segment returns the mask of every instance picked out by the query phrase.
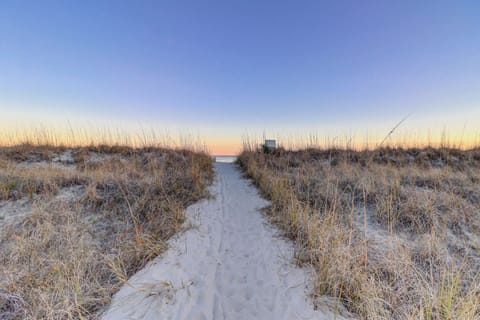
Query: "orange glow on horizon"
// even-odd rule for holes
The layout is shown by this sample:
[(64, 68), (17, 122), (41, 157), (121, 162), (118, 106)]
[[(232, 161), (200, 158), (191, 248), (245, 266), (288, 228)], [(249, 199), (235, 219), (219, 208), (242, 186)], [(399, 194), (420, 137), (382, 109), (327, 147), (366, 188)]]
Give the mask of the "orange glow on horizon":
[[(243, 148), (243, 143), (241, 137), (230, 136), (218, 137), (199, 137), (187, 136), (176, 138), (166, 135), (125, 130), (103, 129), (89, 130), (81, 128), (46, 128), (14, 129), (3, 126), (0, 129), (0, 145), (9, 146), (23, 143), (78, 146), (106, 144), (114, 145), (118, 144), (136, 147), (147, 146), (153, 146), (183, 148), (208, 152), (213, 155), (234, 155), (240, 153)], [(399, 147), (410, 147), (443, 146), (466, 149), (480, 146), (480, 137), (477, 133), (468, 135), (444, 135), (432, 140), (427, 136), (401, 136), (393, 137), (385, 142), (384, 146)], [(371, 149), (377, 147), (384, 138), (370, 138), (368, 142), (363, 139), (325, 139), (316, 136), (316, 141), (325, 141), (321, 143), (312, 143), (311, 139), (292, 138), (287, 135), (285, 138), (277, 137), (277, 144), (288, 149), (298, 149), (306, 147), (317, 147), (326, 148), (331, 147), (361, 149)], [(256, 138), (249, 143), (251, 147), (257, 147), (263, 140)]]

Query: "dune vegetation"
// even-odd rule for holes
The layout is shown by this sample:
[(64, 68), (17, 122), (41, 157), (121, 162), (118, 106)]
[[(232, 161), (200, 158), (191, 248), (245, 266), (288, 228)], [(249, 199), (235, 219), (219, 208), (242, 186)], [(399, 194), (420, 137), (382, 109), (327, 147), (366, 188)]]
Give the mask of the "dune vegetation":
[(451, 148), (378, 148), (374, 150), (359, 151), (335, 148), (327, 149), (312, 148), (295, 151), (281, 149), (247, 148), (239, 156), (238, 163), (272, 204), (266, 209), (268, 216), (296, 243), (296, 257), (300, 263), (311, 265), (315, 272), (314, 299), (323, 295), (334, 296), (351, 312), (364, 319), (480, 319), (480, 149), (462, 150)]
[(129, 277), (166, 249), (166, 240), (183, 228), (184, 210), (188, 205), (208, 195), (207, 188), (213, 178), (213, 169), (211, 157), (204, 152), (156, 147), (144, 147), (138, 148), (102, 145), (74, 147), (24, 144), (0, 148), (0, 266), (0, 319), (96, 319), (109, 303), (112, 296)]

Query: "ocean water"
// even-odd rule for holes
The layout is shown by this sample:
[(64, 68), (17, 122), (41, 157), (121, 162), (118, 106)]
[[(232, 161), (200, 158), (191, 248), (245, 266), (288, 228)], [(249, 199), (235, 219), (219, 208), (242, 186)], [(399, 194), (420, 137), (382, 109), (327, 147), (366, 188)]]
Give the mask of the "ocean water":
[(215, 162), (224, 163), (232, 163), (236, 161), (237, 157), (238, 156), (213, 156), (213, 157), (215, 160)]

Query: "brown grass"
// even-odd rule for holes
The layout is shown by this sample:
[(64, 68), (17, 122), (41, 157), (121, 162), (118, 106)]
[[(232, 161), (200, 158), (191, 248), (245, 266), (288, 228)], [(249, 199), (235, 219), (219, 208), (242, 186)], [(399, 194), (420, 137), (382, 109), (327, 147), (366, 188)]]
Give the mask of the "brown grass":
[(315, 296), (328, 295), (337, 297), (348, 309), (364, 319), (480, 319), (480, 281), (479, 277), (480, 257), (480, 149), (464, 151), (453, 149), (402, 149), (384, 148), (371, 151), (359, 151), (334, 149), (326, 150), (310, 149), (298, 151), (276, 150), (270, 153), (263, 150), (244, 150), (238, 162), (272, 204), (267, 213), (298, 245), (297, 255), (300, 260), (313, 266), (316, 272)]
[(213, 170), (211, 158), (205, 153), (180, 150), (102, 146), (75, 148), (23, 145), (0, 149), (0, 209), (3, 204), (29, 199), (27, 206), (30, 214), (0, 229), (0, 319), (90, 319), (97, 318), (124, 281), (149, 261), (163, 252), (166, 247), (166, 240), (182, 228), (184, 209), (193, 202), (207, 195), (206, 186), (212, 182)]

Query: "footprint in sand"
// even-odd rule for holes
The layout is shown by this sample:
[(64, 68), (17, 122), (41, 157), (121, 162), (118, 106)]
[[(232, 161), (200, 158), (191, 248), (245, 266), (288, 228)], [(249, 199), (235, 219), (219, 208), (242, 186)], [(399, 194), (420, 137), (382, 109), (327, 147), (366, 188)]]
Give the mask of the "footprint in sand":
[[(313, 304), (308, 297), (308, 290), (305, 282), (308, 278), (308, 273), (293, 264), (293, 247), (290, 242), (278, 236), (277, 231), (267, 223), (259, 209), (265, 206), (269, 203), (260, 198), (252, 185), (242, 177), (238, 169), (232, 163), (216, 163), (217, 180), (210, 190), (215, 197), (200, 202), (187, 209), (188, 223), (199, 227), (192, 228), (171, 240), (169, 250), (131, 278), (114, 297), (111, 305), (103, 316), (104, 320), (117, 319), (199, 319), (227, 319), (238, 320), (249, 319), (345, 319), (329, 310), (314, 309)], [(169, 283), (167, 288), (159, 287), (158, 283)], [(148, 290), (156, 290), (155, 295)]]

